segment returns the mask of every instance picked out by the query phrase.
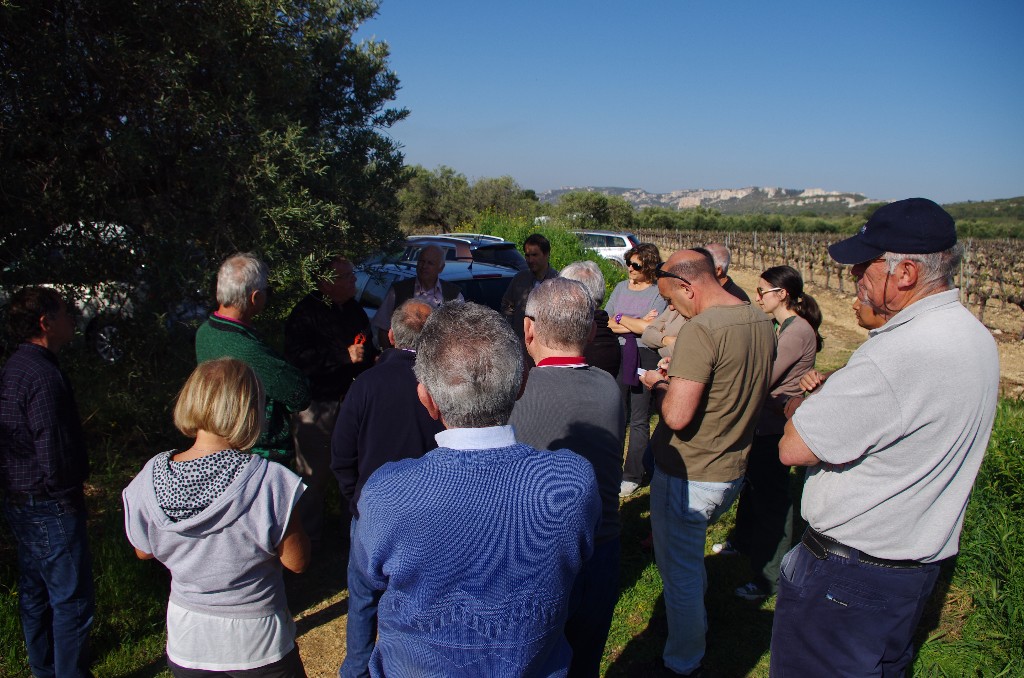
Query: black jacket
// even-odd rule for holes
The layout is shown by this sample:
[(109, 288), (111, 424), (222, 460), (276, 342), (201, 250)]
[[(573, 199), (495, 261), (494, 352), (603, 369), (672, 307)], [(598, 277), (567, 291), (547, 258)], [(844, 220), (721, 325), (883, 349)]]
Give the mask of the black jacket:
[[(312, 400), (338, 400), (345, 395), (356, 376), (373, 366), (376, 354), (373, 344), (369, 319), (362, 307), (353, 299), (338, 307), (317, 290), (300, 300), (288, 317), (285, 328), (285, 358), (303, 372), (309, 379)], [(366, 348), (363, 362), (356, 364), (351, 363), (347, 348), (353, 344), (360, 333), (364, 335)]]

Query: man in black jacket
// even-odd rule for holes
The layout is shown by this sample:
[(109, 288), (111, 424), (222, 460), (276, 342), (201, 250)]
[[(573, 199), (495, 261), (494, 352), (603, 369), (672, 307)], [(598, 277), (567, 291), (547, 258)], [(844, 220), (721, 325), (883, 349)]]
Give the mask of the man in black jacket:
[[(304, 525), (315, 547), (318, 543), (322, 532), (324, 494), (330, 478), (330, 440), (341, 402), (356, 376), (372, 366), (375, 358), (368, 315), (355, 300), (355, 276), (351, 262), (342, 257), (336, 257), (329, 264), (328, 277), (320, 281), (317, 289), (306, 296), (295, 306), (285, 325), (285, 357), (309, 378), (312, 401), (308, 408), (294, 415), (295, 467), (309, 488), (303, 496), (302, 514)], [(346, 519), (343, 506), (343, 524)]]
[(373, 320), (373, 326), (378, 332), (378, 344), (383, 350), (393, 346), (388, 337), (388, 332), (393, 311), (408, 299), (415, 299), (427, 304), (433, 309), (448, 301), (463, 301), (463, 296), (460, 287), (454, 283), (443, 281), (439, 278), (445, 267), (445, 253), (438, 245), (426, 245), (418, 254), (415, 277), (396, 282), (390, 287)]
[[(332, 468), (338, 480), (343, 499), (347, 501), (352, 515), (352, 535), (358, 520), (357, 504), (361, 488), (374, 471), (387, 462), (421, 456), (438, 445), (433, 437), (445, 428), (440, 421), (434, 420), (420, 402), (417, 393), (417, 380), (413, 370), (416, 358), (415, 343), (432, 309), (428, 303), (408, 299), (392, 314), (388, 341), (396, 347), (385, 351), (377, 365), (356, 380), (341, 407), (331, 443)], [(379, 595), (354, 566), (356, 559), (350, 557), (348, 573), (349, 600), (345, 660), (338, 674), (343, 678), (369, 677), (368, 664), (376, 633), (376, 612)], [(354, 549), (359, 546), (353, 541), (349, 547)]]

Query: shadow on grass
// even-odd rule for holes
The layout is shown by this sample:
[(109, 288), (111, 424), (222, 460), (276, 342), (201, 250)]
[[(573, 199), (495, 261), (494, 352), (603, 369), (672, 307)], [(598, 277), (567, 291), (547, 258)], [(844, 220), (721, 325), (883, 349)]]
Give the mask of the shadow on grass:
[[(737, 598), (732, 594), (733, 589), (746, 581), (748, 565), (744, 557), (726, 558), (709, 556), (704, 559), (708, 577), (708, 589), (705, 600), (708, 619), (707, 648), (704, 660), (704, 678), (732, 678), (751, 674), (768, 651), (770, 643), (773, 612), (761, 605)], [(623, 678), (631, 676), (674, 676), (663, 665), (661, 657), (667, 635), (667, 620), (663, 595), (658, 598), (647, 628), (633, 638), (604, 674), (609, 678)]]
[[(343, 525), (336, 506), (329, 506), (326, 513), (321, 546), (314, 551), (309, 568), (302, 574), (285, 573), (285, 585), (290, 609), (293, 614), (298, 614), (336, 595), (347, 587), (347, 565), (349, 546), (349, 532), (347, 519)], [(298, 622), (300, 635), (319, 625), (330, 621), (347, 612), (347, 601), (340, 601), (342, 609), (339, 613), (339, 603), (333, 603), (327, 608), (302, 619)], [(324, 614), (329, 610), (334, 610), (333, 616)]]
[[(705, 601), (708, 617), (707, 651), (704, 662), (706, 676), (735, 677), (761, 673), (756, 670), (769, 649), (773, 616), (770, 606), (750, 602), (735, 597), (732, 590), (749, 580), (749, 561), (743, 556), (731, 557), (707, 556), (704, 561), (708, 576), (708, 586)], [(667, 624), (663, 595), (658, 595), (648, 625), (635, 634), (609, 666), (605, 674), (610, 678), (633, 676), (668, 676), (675, 675), (664, 668), (661, 657), (667, 635)], [(653, 550), (642, 548), (641, 542), (650, 532), (649, 512), (650, 498), (648, 492), (636, 495), (623, 502), (621, 510), (623, 525), (621, 587), (625, 592), (637, 584), (654, 560)]]
[(653, 560), (653, 550), (642, 548), (641, 543), (650, 533), (650, 498), (648, 492), (632, 496), (621, 504), (620, 513), (622, 524), (620, 574), (620, 590), (624, 591), (630, 589), (637, 583), (643, 572)]
[(158, 676), (171, 675), (164, 656), (144, 666), (138, 668), (128, 673), (124, 674), (123, 678), (155, 678)]

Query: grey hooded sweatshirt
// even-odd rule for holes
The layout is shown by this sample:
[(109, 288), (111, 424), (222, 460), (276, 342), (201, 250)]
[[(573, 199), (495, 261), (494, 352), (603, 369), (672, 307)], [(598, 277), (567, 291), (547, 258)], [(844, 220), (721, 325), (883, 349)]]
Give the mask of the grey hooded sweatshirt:
[(281, 564), (277, 551), (295, 506), (304, 489), (301, 478), (283, 466), (255, 456), (218, 498), (198, 515), (178, 522), (171, 521), (158, 504), (153, 481), (153, 467), (156, 457), (151, 459), (123, 492), (126, 534), (131, 544), (141, 551), (152, 554), (170, 570), (172, 577), (170, 601), (189, 610), (227, 618), (255, 618), (267, 616), (287, 607)]

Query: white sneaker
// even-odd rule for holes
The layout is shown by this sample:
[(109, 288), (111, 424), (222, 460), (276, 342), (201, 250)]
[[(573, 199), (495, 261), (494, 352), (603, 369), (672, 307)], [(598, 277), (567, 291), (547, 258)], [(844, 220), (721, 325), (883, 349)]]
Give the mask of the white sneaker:
[(739, 554), (738, 550), (727, 540), (725, 542), (713, 544), (711, 549), (714, 554), (726, 556)]
[(626, 480), (623, 480), (620, 485), (619, 497), (628, 497), (635, 493), (640, 487), (638, 483)]

